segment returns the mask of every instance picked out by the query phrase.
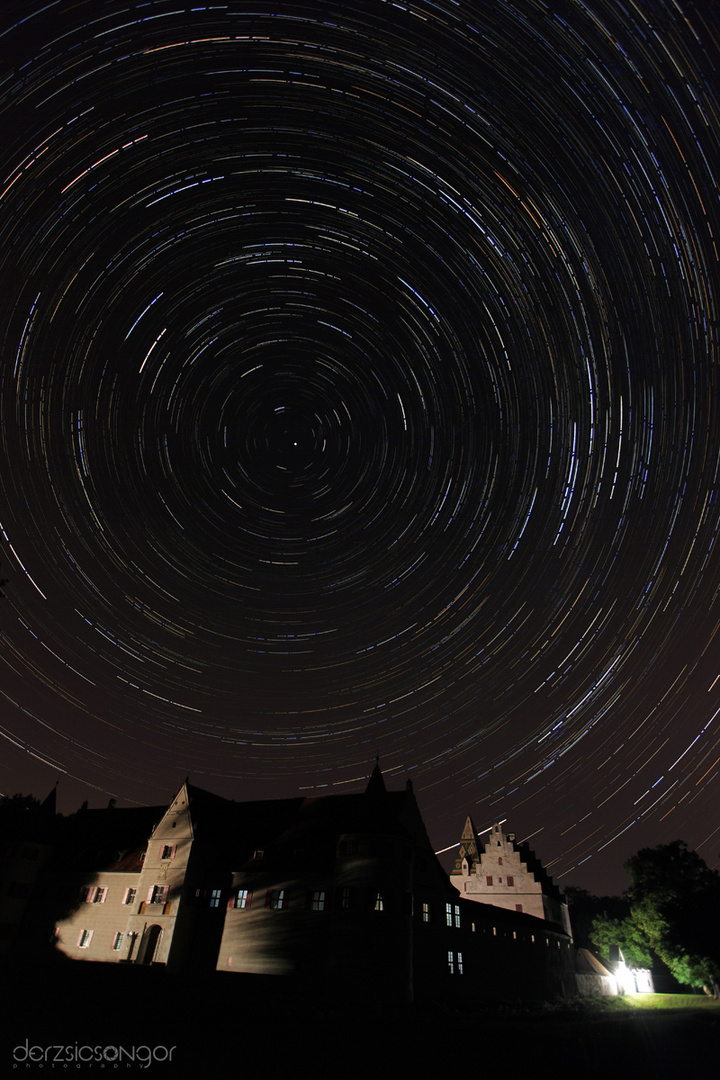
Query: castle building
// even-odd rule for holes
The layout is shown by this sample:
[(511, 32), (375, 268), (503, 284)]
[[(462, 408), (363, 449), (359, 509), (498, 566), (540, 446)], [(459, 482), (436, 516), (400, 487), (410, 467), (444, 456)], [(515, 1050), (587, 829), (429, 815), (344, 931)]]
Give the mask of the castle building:
[[(411, 784), (390, 792), (377, 765), (363, 793), (242, 803), (222, 798), (185, 781), (167, 807), (87, 809), (57, 820), (22, 919), (0, 927), (7, 951), (21, 957), (44, 952), (80, 961), (163, 967), (179, 972), (229, 972), (252, 986), (271, 980), (276, 987), (338, 999), (404, 1003), (423, 998), (542, 999), (576, 993), (574, 950), (569, 932), (558, 918), (477, 902), (480, 896), (457, 891), (433, 852)], [(0, 858), (0, 893), (10, 887), (12, 872)], [(502, 848), (510, 858), (512, 841)]]
[(505, 833), (499, 823), (494, 824), (481, 842), (469, 815), (462, 833), (457, 857), (449, 879), (463, 898), (519, 912), (525, 912), (559, 926), (571, 937), (572, 933), (567, 905), (560, 890), (526, 843), (517, 843), (514, 833)]

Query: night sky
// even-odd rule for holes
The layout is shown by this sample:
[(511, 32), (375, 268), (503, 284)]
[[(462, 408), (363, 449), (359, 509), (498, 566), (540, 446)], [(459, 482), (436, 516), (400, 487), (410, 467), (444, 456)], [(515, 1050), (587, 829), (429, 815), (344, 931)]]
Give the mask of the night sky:
[(467, 812), (480, 830), (500, 819), (535, 848), (557, 880), (603, 892), (623, 888), (622, 860), (641, 847), (682, 837), (715, 867), (720, 849), (720, 301), (720, 10), (715, 4), (677, 0), (455, 0), (185, 3), (180, 0), (25, 0), (4, 4), (0, 40), (0, 555), (5, 597), (0, 603), (0, 791), (46, 795), (59, 777), (59, 808), (168, 802), (182, 778), (235, 800), (361, 791), (378, 754), (389, 787), (412, 781), (435, 848), (458, 841)]

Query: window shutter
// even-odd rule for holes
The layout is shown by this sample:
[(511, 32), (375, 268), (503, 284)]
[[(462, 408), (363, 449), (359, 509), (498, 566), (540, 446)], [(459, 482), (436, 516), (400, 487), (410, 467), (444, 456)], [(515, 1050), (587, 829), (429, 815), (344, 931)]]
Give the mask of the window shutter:
[(236, 908), (235, 907), (235, 896), (232, 896), (228, 899), (227, 904), (227, 908), (228, 910)]
[(246, 909), (249, 909), (251, 905), (253, 895), (251, 891), (248, 891), (245, 906)]
[(162, 891), (162, 904), (166, 904), (168, 900), (169, 886), (165, 886)]
[(272, 890), (268, 889), (266, 892), (265, 901), (264, 905), (266, 908), (270, 908), (271, 900)]
[(147, 904), (151, 904), (152, 903), (154, 887), (152, 886), (151, 886), (148, 891), (146, 902)]

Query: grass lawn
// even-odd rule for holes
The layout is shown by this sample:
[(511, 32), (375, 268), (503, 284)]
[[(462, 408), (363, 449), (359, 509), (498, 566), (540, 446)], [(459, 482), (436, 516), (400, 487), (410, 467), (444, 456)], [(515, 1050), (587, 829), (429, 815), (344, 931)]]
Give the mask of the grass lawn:
[(679, 994), (641, 994), (628, 996), (623, 999), (617, 999), (632, 1007), (648, 1009), (698, 1009), (712, 1011), (720, 1017), (720, 1001), (711, 998), (703, 994)]

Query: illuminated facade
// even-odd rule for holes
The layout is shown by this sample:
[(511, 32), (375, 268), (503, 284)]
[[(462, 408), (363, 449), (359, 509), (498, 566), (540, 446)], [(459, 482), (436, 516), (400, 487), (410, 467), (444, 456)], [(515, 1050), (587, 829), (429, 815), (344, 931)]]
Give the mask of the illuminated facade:
[(573, 940), (559, 924), (523, 912), (482, 905), (458, 895), (432, 850), (411, 785), (388, 792), (378, 766), (361, 794), (240, 803), (221, 798), (185, 782), (167, 807), (87, 810), (57, 821), (54, 847), (39, 876), (26, 917), (11, 945), (17, 954), (51, 948), (74, 960), (164, 966), (170, 970), (235, 972), (247, 985), (272, 976), (275, 985), (329, 996), (407, 1002), (421, 998), (545, 998), (576, 993)]
[(567, 905), (561, 892), (526, 843), (517, 843), (514, 833), (504, 833), (501, 824), (496, 824), (480, 839), (469, 815), (464, 827), (458, 852), (450, 878), (452, 884), (465, 899), (520, 912), (525, 912), (558, 925), (571, 937), (571, 928)]

